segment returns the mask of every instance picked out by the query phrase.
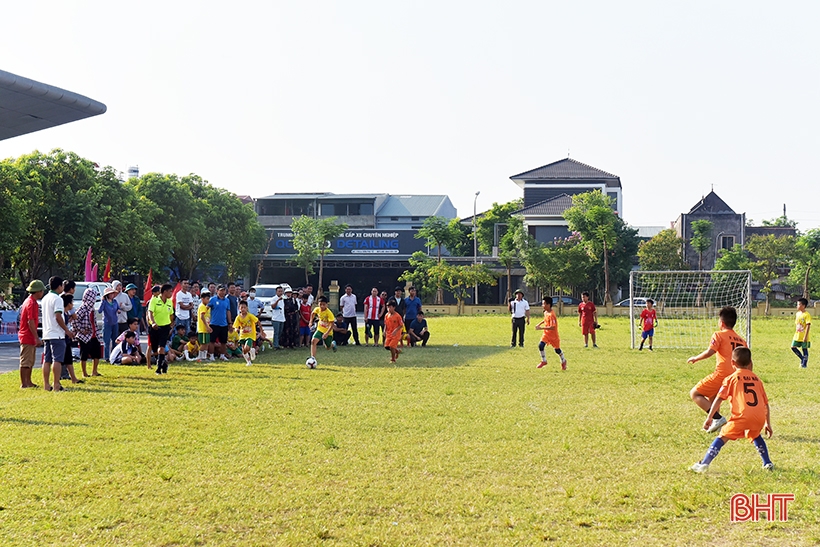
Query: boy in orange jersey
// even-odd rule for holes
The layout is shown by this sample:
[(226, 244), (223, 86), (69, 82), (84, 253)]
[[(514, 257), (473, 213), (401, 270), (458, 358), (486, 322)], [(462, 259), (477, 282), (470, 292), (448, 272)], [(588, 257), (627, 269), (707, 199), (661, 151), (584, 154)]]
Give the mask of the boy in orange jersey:
[(641, 335), (642, 339), (640, 345), (639, 350), (642, 350), (645, 342), (648, 337), (649, 343), (648, 350), (653, 351), (653, 344), (654, 330), (658, 323), (656, 311), (654, 309), (654, 301), (651, 299), (646, 299), (646, 308), (640, 313), (639, 323), (642, 327), (642, 331)]
[(399, 354), (398, 345), (403, 335), (403, 321), (401, 315), (396, 310), (396, 300), (389, 300), (387, 304), (387, 312), (385, 316), (385, 324), (384, 328), (385, 338), (385, 348), (390, 350), (391, 356), (391, 363), (395, 363)]
[(704, 474), (727, 440), (734, 440), (742, 438), (749, 438), (757, 449), (763, 461), (763, 469), (769, 470), (773, 469), (766, 444), (761, 434), (763, 429), (770, 439), (773, 433), (770, 418), (770, 410), (767, 396), (761, 380), (752, 371), (751, 351), (745, 347), (738, 347), (732, 351), (731, 363), (735, 371), (725, 379), (715, 399), (704, 423), (703, 428), (707, 430), (711, 429), (714, 414), (718, 411), (724, 399), (731, 399), (731, 416), (700, 462), (693, 465), (690, 470)]
[[(716, 354), (716, 366), (715, 371), (701, 380), (690, 392), (690, 397), (700, 408), (709, 413), (715, 398), (723, 384), (723, 380), (735, 372), (731, 362), (733, 350), (738, 347), (747, 347), (746, 343), (733, 329), (737, 320), (737, 313), (734, 307), (726, 306), (719, 311), (719, 331), (713, 334), (708, 349), (696, 356), (691, 357), (686, 361), (691, 364)], [(708, 431), (715, 432), (728, 422), (717, 410), (714, 414), (714, 421)]]
[(543, 331), (541, 340), (539, 344), (539, 350), (541, 358), (541, 362), (536, 367), (541, 368), (547, 365), (545, 350), (547, 344), (551, 345), (554, 349), (555, 353), (560, 357), (562, 370), (567, 370), (567, 362), (563, 353), (560, 347), (560, 339), (557, 327), (557, 317), (552, 309), (553, 301), (551, 297), (545, 296), (542, 304), (544, 312), (544, 320), (538, 323), (535, 328)]

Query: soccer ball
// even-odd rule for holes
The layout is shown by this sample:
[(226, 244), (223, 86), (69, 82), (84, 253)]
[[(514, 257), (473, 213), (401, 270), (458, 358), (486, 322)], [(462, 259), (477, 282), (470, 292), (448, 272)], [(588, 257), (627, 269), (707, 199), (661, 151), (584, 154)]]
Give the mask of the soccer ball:
[(317, 367), (317, 363), (316, 359), (312, 356), (307, 359), (305, 365), (310, 369), (314, 369)]

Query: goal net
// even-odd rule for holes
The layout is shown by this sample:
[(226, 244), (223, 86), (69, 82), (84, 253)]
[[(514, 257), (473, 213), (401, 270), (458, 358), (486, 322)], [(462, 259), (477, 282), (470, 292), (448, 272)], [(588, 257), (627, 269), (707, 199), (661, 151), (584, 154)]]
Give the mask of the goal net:
[(751, 348), (751, 272), (747, 270), (737, 271), (631, 271), (630, 276), (630, 289), (631, 347), (636, 348), (640, 344), (642, 331), (639, 319), (647, 298), (653, 300), (658, 322), (653, 339), (653, 346), (664, 348), (705, 348), (717, 326), (719, 311), (723, 306), (732, 306), (737, 310), (738, 319), (734, 330), (746, 339)]

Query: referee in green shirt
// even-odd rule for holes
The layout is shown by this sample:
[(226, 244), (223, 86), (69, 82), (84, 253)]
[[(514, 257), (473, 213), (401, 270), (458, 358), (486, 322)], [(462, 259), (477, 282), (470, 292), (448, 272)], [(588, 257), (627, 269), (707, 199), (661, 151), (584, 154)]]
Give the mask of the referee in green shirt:
[(170, 284), (165, 284), (161, 286), (159, 298), (152, 298), (149, 304), (147, 312), (147, 318), (150, 329), (150, 340), (151, 350), (157, 354), (157, 367), (156, 374), (158, 375), (167, 373), (168, 369), (165, 350), (171, 331), (173, 312), (172, 295), (174, 287)]

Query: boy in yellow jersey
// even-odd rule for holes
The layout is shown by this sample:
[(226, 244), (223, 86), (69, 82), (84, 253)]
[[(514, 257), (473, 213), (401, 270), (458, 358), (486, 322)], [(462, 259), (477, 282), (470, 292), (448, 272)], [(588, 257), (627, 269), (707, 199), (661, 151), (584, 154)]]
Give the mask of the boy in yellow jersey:
[(240, 301), (239, 306), (238, 315), (233, 324), (234, 328), (239, 335), (239, 346), (246, 361), (246, 366), (250, 366), (257, 356), (253, 346), (256, 338), (258, 318), (254, 315), (248, 312), (248, 305), (247, 301)]
[[(795, 316), (795, 324), (796, 330), (791, 347), (792, 351), (797, 355), (800, 360), (800, 366), (806, 369), (809, 356), (810, 339), (809, 335), (811, 326), (811, 315), (805, 310), (809, 300), (800, 297), (797, 302), (797, 312)], [(800, 349), (802, 349), (802, 356), (800, 350)]]
[(197, 328), (199, 347), (200, 349), (198, 359), (201, 360), (207, 359), (211, 361), (215, 361), (213, 346), (211, 342), (211, 335), (212, 329), (210, 325), (210, 320), (211, 310), (208, 305), (211, 295), (210, 291), (206, 290), (202, 290), (200, 294), (201, 302), (197, 310)]
[(228, 333), (227, 340), (225, 347), (225, 354), (228, 358), (237, 357), (243, 357), (243, 352), (240, 346), (240, 340), (239, 335), (235, 329), (231, 329)]
[(538, 323), (535, 328), (543, 331), (541, 341), (539, 344), (539, 350), (541, 358), (541, 362), (536, 367), (541, 368), (547, 365), (545, 349), (547, 344), (551, 345), (554, 349), (555, 353), (560, 357), (562, 370), (567, 370), (567, 362), (563, 352), (560, 348), (560, 339), (557, 327), (557, 318), (552, 308), (553, 302), (552, 297), (545, 296), (542, 303), (544, 320)]
[[(689, 358), (687, 362), (691, 364), (714, 355), (716, 356), (716, 366), (715, 371), (702, 379), (690, 392), (690, 398), (703, 410), (709, 414), (715, 398), (721, 388), (724, 379), (734, 373), (734, 368), (731, 363), (733, 350), (738, 347), (747, 347), (746, 343), (733, 329), (737, 320), (737, 313), (734, 307), (726, 306), (719, 311), (719, 331), (713, 334), (708, 348), (700, 354)], [(728, 421), (716, 411), (713, 416), (714, 421), (708, 431), (715, 432)]]
[(734, 372), (725, 379), (715, 399), (702, 428), (710, 430), (713, 422), (713, 415), (718, 412), (723, 400), (731, 399), (731, 416), (700, 462), (693, 465), (690, 469), (698, 473), (706, 472), (711, 462), (717, 455), (727, 440), (734, 440), (742, 438), (749, 438), (758, 451), (763, 461), (763, 469), (772, 471), (773, 465), (769, 456), (767, 446), (760, 431), (765, 431), (768, 437), (772, 436), (772, 432), (768, 399), (761, 380), (752, 371), (751, 351), (745, 347), (739, 347), (733, 350), (731, 360)]
[(319, 306), (312, 311), (312, 323), (316, 323), (316, 330), (312, 338), (311, 347), (311, 355), (315, 360), (317, 347), (321, 340), (327, 349), (332, 349), (335, 353), (336, 349), (336, 344), (333, 338), (333, 332), (332, 327), (336, 317), (328, 307), (328, 300), (325, 296), (321, 296), (318, 300)]

